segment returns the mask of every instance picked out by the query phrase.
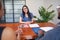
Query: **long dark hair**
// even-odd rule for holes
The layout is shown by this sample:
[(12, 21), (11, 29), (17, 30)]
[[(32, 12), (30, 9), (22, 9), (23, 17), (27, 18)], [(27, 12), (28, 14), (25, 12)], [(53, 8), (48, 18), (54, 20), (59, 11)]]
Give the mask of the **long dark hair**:
[(29, 9), (25, 4), (22, 8), (23, 18), (25, 17), (25, 12), (23, 10), (24, 7), (26, 7), (28, 11), (27, 13), (29, 18), (32, 19), (31, 15), (29, 11)]

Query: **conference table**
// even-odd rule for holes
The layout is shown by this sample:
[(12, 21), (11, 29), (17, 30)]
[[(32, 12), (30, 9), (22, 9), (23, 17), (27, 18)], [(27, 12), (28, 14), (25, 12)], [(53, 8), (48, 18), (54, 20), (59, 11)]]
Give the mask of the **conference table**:
[[(33, 28), (28, 27), (26, 28), (22, 28), (23, 32), (20, 36), (20, 38), (21, 40), (34, 39), (37, 37), (37, 33), (36, 35), (35, 32), (31, 29)], [(9, 27), (13, 29), (15, 32), (17, 30), (19, 25), (21, 24), (19, 23), (0, 23), (0, 26), (5, 27)], [(50, 26), (51, 27), (55, 27), (55, 24), (48, 22), (46, 23), (36, 23), (41, 27), (46, 27)]]

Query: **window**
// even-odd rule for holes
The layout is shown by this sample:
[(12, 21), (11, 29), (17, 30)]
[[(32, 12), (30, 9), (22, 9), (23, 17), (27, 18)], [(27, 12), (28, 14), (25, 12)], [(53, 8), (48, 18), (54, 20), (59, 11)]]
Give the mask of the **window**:
[(20, 13), (22, 13), (22, 6), (26, 4), (26, 0), (3, 0), (4, 7), (5, 13), (4, 20), (7, 22), (19, 22)]

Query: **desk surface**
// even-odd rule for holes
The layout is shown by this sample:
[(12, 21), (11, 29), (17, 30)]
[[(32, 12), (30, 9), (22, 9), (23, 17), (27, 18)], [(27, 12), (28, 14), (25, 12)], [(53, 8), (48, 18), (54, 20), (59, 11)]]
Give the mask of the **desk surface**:
[(33, 39), (37, 37), (37, 36), (32, 30), (31, 28), (23, 28), (23, 32), (22, 37), (26, 39), (30, 39), (28, 38)]
[[(37, 35), (33, 32), (31, 28), (23, 28), (22, 31), (23, 29), (23, 33), (24, 34), (20, 35), (22, 39), (21, 40), (27, 39), (26, 38), (26, 36), (31, 36), (33, 40), (36, 36), (37, 38)], [(9, 24), (5, 23), (7, 24), (0, 24), (0, 26), (7, 27), (9, 27), (12, 28), (15, 32), (20, 24), (18, 23), (7, 23)]]
[[(25, 36), (31, 35), (33, 39), (34, 38), (37, 36), (34, 32), (33, 32), (31, 28), (23, 28), (23, 34), (22, 35), (24, 36), (21, 36), (25, 38)], [(0, 24), (0, 26), (7, 27), (11, 27), (15, 32), (17, 29), (20, 24), (18, 23), (7, 23), (3, 24)], [(38, 23), (40, 27), (42, 27), (49, 26), (54, 27), (55, 25), (51, 23)]]

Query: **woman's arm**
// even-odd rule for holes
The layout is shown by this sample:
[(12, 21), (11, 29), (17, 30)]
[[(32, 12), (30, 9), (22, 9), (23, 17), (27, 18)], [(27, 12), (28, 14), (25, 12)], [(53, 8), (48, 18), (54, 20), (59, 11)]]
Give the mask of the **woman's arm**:
[(22, 17), (20, 17), (19, 23), (27, 23), (22, 21)]

